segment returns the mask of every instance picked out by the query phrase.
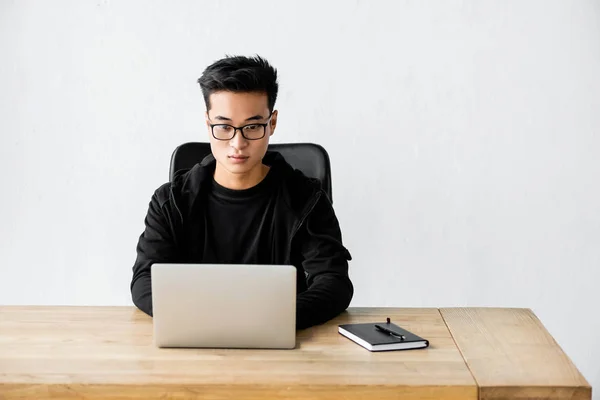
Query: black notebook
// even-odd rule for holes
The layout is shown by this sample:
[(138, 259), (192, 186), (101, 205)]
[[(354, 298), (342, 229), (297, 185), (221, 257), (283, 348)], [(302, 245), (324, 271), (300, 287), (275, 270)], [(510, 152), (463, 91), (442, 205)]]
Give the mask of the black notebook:
[(425, 348), (429, 346), (429, 341), (418, 336), (392, 323), (383, 322), (381, 323), (373, 323), (351, 324), (339, 325), (338, 332), (370, 351), (378, 351), (403, 350)]

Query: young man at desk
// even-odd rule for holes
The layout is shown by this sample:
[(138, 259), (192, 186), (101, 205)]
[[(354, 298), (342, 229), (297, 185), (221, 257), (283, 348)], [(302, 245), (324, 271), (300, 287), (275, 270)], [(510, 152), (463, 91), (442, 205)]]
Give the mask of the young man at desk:
[(145, 229), (139, 239), (131, 286), (133, 303), (144, 312), (152, 316), (151, 267), (152, 263), (197, 263), (294, 265), (297, 269), (296, 329), (301, 329), (328, 321), (347, 308), (353, 295), (353, 286), (348, 275), (349, 251), (343, 246), (339, 224), (330, 201), (318, 183), (295, 170), (277, 153), (267, 152), (270, 137), (275, 131), (278, 113), (274, 108), (278, 90), (277, 72), (267, 61), (259, 57), (226, 57), (207, 67), (199, 80), (206, 106), (205, 118), (212, 156), (157, 189), (151, 199), (145, 222)]

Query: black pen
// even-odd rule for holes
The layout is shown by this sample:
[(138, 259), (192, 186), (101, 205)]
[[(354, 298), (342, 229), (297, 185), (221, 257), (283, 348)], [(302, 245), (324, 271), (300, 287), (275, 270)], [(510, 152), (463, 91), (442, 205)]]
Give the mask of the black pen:
[(378, 324), (375, 324), (375, 328), (380, 331), (386, 333), (390, 335), (398, 338), (402, 340), (405, 340), (405, 336), (394, 331), (384, 327)]

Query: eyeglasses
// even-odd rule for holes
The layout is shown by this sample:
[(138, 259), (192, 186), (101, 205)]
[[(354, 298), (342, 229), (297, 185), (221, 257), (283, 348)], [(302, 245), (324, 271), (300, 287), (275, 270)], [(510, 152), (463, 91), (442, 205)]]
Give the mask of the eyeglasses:
[(266, 123), (253, 123), (241, 127), (237, 127), (227, 124), (209, 124), (212, 134), (215, 139), (224, 141), (233, 139), (238, 129), (246, 140), (258, 140), (264, 138), (266, 132), (266, 128), (270, 121), (272, 116), (271, 113)]

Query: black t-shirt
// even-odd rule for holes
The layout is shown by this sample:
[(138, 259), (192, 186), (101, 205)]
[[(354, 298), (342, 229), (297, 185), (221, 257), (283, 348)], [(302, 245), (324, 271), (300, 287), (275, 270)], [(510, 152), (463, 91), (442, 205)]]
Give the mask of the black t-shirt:
[(254, 187), (243, 190), (233, 190), (223, 187), (213, 179), (207, 199), (205, 210), (205, 235), (204, 263), (257, 264), (273, 264), (272, 247), (274, 232), (274, 213), (276, 197), (276, 173), (271, 169), (263, 180)]

